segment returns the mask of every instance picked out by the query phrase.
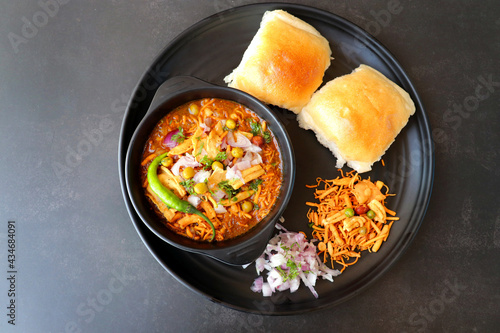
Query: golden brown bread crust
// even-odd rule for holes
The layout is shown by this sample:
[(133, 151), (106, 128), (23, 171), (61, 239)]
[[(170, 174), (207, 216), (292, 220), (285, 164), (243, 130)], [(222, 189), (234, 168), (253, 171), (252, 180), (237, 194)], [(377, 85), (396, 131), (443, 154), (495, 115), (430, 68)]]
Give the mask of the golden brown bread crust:
[(329, 82), (312, 96), (310, 101), (298, 116), (299, 125), (304, 128), (313, 130), (321, 143), (331, 149), (337, 157), (337, 167), (342, 167), (345, 162), (351, 167), (359, 172), (369, 171), (373, 163), (379, 160), (408, 121), (409, 117), (415, 112), (415, 106), (408, 93), (387, 78), (382, 74), (369, 66), (361, 65), (350, 74), (339, 77)]
[(331, 51), (327, 40), (310, 25), (282, 10), (275, 10), (264, 14), (260, 27), (244, 54), (241, 62), (237, 68), (223, 80), (231, 87), (242, 90), (256, 97), (266, 103), (276, 105), (290, 110), (297, 113), (307, 104), (315, 90), (321, 85), (324, 73), (330, 64)]

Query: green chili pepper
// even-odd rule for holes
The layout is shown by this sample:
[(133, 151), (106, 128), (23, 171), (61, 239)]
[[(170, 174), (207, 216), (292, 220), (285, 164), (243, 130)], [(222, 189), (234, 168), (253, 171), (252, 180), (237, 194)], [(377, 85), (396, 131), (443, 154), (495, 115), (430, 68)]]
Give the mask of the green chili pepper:
[(210, 226), (212, 230), (212, 237), (209, 241), (213, 241), (215, 234), (215, 229), (212, 223), (204, 214), (199, 211), (192, 205), (190, 203), (179, 198), (170, 190), (162, 185), (158, 178), (157, 173), (157, 169), (162, 159), (167, 156), (168, 152), (158, 156), (153, 160), (148, 168), (147, 175), (147, 179), (152, 190), (167, 206), (176, 210), (182, 212), (189, 214), (195, 214), (199, 216), (205, 220)]

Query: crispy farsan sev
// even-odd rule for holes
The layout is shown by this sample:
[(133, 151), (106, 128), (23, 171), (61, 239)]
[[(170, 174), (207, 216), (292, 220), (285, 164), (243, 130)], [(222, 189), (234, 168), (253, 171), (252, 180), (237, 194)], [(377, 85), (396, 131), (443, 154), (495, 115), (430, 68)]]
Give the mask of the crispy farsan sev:
[[(306, 187), (315, 189), (314, 197), (319, 202), (306, 202), (307, 206), (311, 207), (306, 215), (313, 228), (313, 236), (320, 241), (318, 245), (319, 254), (323, 254), (323, 259), (325, 263), (329, 257), (333, 267), (334, 263), (342, 265), (341, 271), (357, 262), (363, 251), (377, 252), (382, 244), (387, 238), (394, 221), (399, 220), (395, 212), (385, 207), (385, 199), (381, 203), (389, 217), (377, 223), (369, 218), (365, 214), (361, 214), (364, 220), (355, 220), (345, 215), (346, 208), (355, 208), (361, 204), (367, 204), (367, 202), (359, 202), (354, 190), (355, 185), (363, 179), (353, 171), (345, 174), (340, 170), (342, 176), (331, 180), (316, 178), (316, 185), (306, 185)], [(385, 189), (387, 198), (389, 189), (382, 181), (371, 182), (380, 190)]]

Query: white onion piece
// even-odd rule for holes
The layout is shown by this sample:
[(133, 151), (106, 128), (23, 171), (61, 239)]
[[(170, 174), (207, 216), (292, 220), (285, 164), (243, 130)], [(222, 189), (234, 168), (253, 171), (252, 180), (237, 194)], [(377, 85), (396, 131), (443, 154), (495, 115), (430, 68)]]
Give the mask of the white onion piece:
[[(318, 278), (320, 277), (329, 281), (333, 282), (333, 276), (338, 276), (341, 271), (331, 269), (326, 266), (317, 255), (316, 247), (311, 240), (309, 243), (302, 233), (288, 232), (281, 224), (276, 224), (276, 228), (282, 230), (279, 234), (271, 239), (267, 245), (265, 251), (255, 262), (256, 271), (258, 275), (250, 289), (255, 292), (262, 292), (264, 297), (272, 296), (273, 292), (287, 290), (293, 293), (299, 288), (301, 281), (317, 299), (319, 297), (314, 287)], [(265, 269), (268, 272), (266, 280), (261, 274)], [(296, 270), (289, 269), (294, 263)]]
[(237, 170), (242, 171), (247, 169), (251, 167), (252, 166), (251, 161), (241, 161), (237, 163), (234, 166)]
[(226, 172), (226, 180), (238, 179), (245, 183), (240, 170), (238, 170), (236, 166), (232, 166), (234, 167), (227, 167)]
[(227, 138), (226, 140), (227, 135), (222, 139), (220, 147), (223, 151), (224, 150), (227, 148)]
[(253, 152), (250, 151), (246, 153), (245, 157), (249, 159), (251, 163), (251, 165), (255, 165), (258, 164), (263, 163), (262, 157), (260, 154)]
[(264, 271), (265, 267), (266, 260), (262, 257), (259, 257), (259, 258), (255, 260), (255, 264), (256, 268), (258, 274), (260, 274), (260, 272)]
[(262, 150), (259, 146), (255, 145), (252, 144), (251, 146), (244, 148), (245, 151), (250, 152), (258, 153), (262, 151)]
[(196, 208), (201, 202), (201, 200), (198, 196), (194, 195), (190, 195), (189, 197), (188, 195), (187, 201), (191, 204)]
[(227, 142), (230, 146), (235, 147), (247, 148), (251, 146), (252, 144), (250, 140), (245, 136), (237, 131), (235, 139), (233, 132), (231, 131), (230, 130), (226, 136), (227, 138)]
[(180, 158), (179, 159), (172, 167), (171, 170), (174, 175), (179, 176), (180, 174), (180, 167), (197, 167), (200, 165), (193, 156), (189, 154), (186, 154)]
[(286, 259), (283, 253), (276, 253), (276, 254), (270, 257), (269, 260), (271, 267), (281, 267), (282, 265), (286, 265), (287, 261), (287, 257)]
[(202, 183), (210, 177), (211, 173), (210, 171), (203, 170), (199, 170), (193, 177), (193, 181), (196, 183)]
[(256, 278), (251, 287), (251, 290), (255, 292), (260, 292), (262, 291), (263, 281), (263, 277), (261, 276), (257, 278)]
[(220, 190), (218, 190), (212, 194), (212, 196), (217, 202), (219, 201), (226, 196), (226, 193), (223, 191), (219, 189)]
[(219, 204), (218, 204), (216, 208), (214, 208), (214, 211), (218, 214), (226, 213), (227, 211), (225, 207)]
[(236, 138), (233, 133), (233, 132), (230, 131), (226, 136), (227, 140), (227, 144), (231, 145), (233, 147), (241, 147), (246, 152), (260, 153), (262, 150), (259, 146), (252, 144), (250, 139), (249, 139), (244, 135), (238, 132), (236, 134)]
[(251, 165), (254, 165), (259, 164), (263, 162), (262, 157), (261, 155), (255, 152), (249, 151), (247, 151), (244, 156), (240, 159), (240, 162), (247, 161), (251, 163)]
[(270, 286), (269, 287), (269, 283), (263, 283), (262, 288), (262, 292), (264, 297), (267, 297), (272, 296), (273, 292)]

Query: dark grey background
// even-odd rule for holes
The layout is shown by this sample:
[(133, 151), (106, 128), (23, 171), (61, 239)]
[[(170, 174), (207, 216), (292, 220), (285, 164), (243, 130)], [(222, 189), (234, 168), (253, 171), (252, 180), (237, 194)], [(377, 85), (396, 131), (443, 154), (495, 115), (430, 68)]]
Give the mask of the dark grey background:
[[(426, 217), (414, 241), (401, 260), (370, 289), (339, 306), (297, 316), (269, 317), (238, 312), (213, 303), (186, 288), (167, 273), (155, 260), (137, 235), (123, 202), (117, 171), (118, 138), (125, 105), (139, 79), (157, 55), (176, 35), (203, 18), (232, 7), (257, 2), (220, 0), (206, 1), (63, 1), (56, 7), (53, 0), (31, 1), (2, 1), (0, 12), (0, 307), (0, 331), (27, 332), (217, 332), (226, 331), (259, 332), (350, 331), (399, 332), (490, 332), (497, 331), (500, 324), (500, 244), (499, 171), (500, 33), (500, 3), (496, 1), (290, 1), (326, 10), (352, 21), (376, 36), (399, 60), (418, 90), (433, 127), (436, 151), (434, 190)], [(16, 326), (8, 325), (7, 223), (16, 220)]]

